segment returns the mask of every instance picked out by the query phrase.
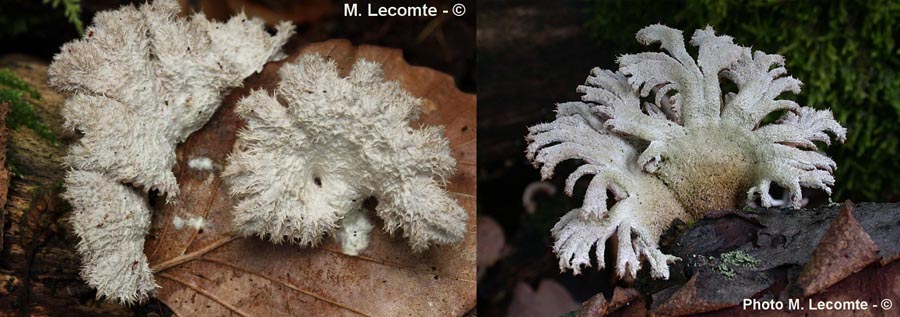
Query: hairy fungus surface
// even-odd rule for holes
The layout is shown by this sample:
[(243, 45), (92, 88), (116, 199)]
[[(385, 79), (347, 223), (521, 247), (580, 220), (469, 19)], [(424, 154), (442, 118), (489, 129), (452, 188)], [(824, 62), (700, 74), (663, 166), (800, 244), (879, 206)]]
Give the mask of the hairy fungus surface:
[(73, 169), (66, 178), (67, 197), (75, 208), (74, 228), (81, 241), (78, 249), (84, 257), (83, 275), (88, 284), (98, 289), (98, 295), (127, 303), (143, 300), (153, 293), (156, 287), (142, 251), (143, 241), (150, 219), (143, 193), (156, 189), (170, 200), (178, 193), (178, 185), (171, 169), (176, 162), (175, 146), (206, 123), (219, 105), (225, 90), (241, 84), (244, 78), (261, 70), (266, 62), (283, 57), (280, 49), (294, 31), (290, 23), (279, 24), (275, 35), (267, 34), (262, 20), (248, 18), (242, 14), (222, 23), (211, 21), (199, 13), (187, 18), (177, 16), (181, 10), (175, 0), (158, 0), (138, 7), (128, 5), (117, 10), (98, 13), (83, 39), (65, 44), (49, 68), (51, 85), (61, 91), (72, 93), (62, 110), (67, 128), (79, 130), (85, 135), (71, 148), (65, 162)]
[[(527, 156), (541, 171), (542, 179), (552, 178), (556, 165), (572, 158), (583, 162), (566, 180), (566, 193), (572, 195), (575, 184), (582, 176), (592, 175), (583, 206), (565, 215), (552, 231), (561, 269), (579, 273), (582, 267), (591, 267), (590, 249), (596, 248), (595, 256), (600, 269), (604, 268), (605, 242), (615, 234), (617, 238), (616, 272), (618, 276), (635, 276), (643, 260), (649, 261), (653, 277), (668, 278), (668, 262), (677, 259), (659, 252), (657, 243), (660, 233), (675, 219), (692, 220), (710, 210), (734, 207), (746, 201), (758, 198), (764, 207), (773, 206), (770, 188), (773, 182), (791, 194), (790, 207), (799, 208), (802, 200), (801, 187), (820, 189), (830, 194), (836, 162), (817, 151), (817, 141), (829, 145), (832, 136), (844, 142), (846, 132), (829, 111), (800, 106), (791, 100), (777, 99), (784, 91), (799, 93), (801, 81), (786, 75), (783, 57), (736, 45), (731, 37), (716, 35), (711, 27), (696, 31), (689, 43), (698, 48), (697, 60), (686, 50), (682, 32), (662, 25), (651, 25), (637, 32), (637, 40), (643, 44), (659, 43), (665, 52), (647, 52), (620, 56), (618, 71), (593, 69), (585, 84), (578, 87), (583, 101), (558, 104), (556, 120), (529, 128)], [(727, 91), (724, 80), (738, 87), (736, 92)], [(607, 209), (608, 192), (615, 202)], [(769, 116), (781, 116), (773, 122), (766, 120)]]
[(415, 129), (408, 124), (418, 117), (420, 100), (405, 92), (397, 82), (384, 81), (380, 64), (358, 60), (346, 78), (340, 77), (335, 63), (316, 54), (307, 54), (280, 69), (281, 81), (273, 94), (258, 90), (241, 100), (236, 110), (248, 123), (240, 133), (237, 148), (229, 158), (223, 176), (228, 180), (231, 194), (239, 201), (234, 209), (234, 224), (240, 234), (267, 237), (275, 243), (287, 241), (305, 245), (317, 245), (325, 235), (333, 234), (339, 228), (339, 221), (349, 213), (358, 211), (367, 197), (377, 198), (376, 214), (384, 221), (384, 229), (392, 233), (400, 229), (414, 251), (420, 251), (434, 244), (444, 244), (460, 241), (466, 232), (467, 213), (440, 186), (456, 169), (442, 127), (429, 126)]

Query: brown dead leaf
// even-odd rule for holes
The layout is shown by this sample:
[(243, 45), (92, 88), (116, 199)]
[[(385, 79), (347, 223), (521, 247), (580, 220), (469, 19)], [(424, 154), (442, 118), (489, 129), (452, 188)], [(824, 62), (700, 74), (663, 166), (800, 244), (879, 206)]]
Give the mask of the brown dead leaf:
[(854, 207), (848, 199), (845, 203), (817, 246), (810, 260), (805, 266), (798, 278), (796, 284), (803, 291), (802, 295), (806, 297), (820, 292), (834, 284), (861, 270), (871, 263), (880, 259), (878, 255), (878, 247), (854, 217)]
[[(163, 197), (155, 201), (156, 212), (145, 249), (160, 286), (158, 297), (180, 316), (272, 316), (276, 315), (379, 316), (461, 316), (475, 306), (476, 255), (475, 204), (476, 107), (474, 95), (461, 93), (455, 86), (452, 77), (430, 69), (410, 66), (403, 60), (401, 51), (370, 46), (355, 47), (345, 40), (334, 40), (310, 45), (291, 55), (289, 62), (304, 53), (318, 53), (335, 60), (345, 76), (357, 57), (383, 63), (385, 78), (399, 81), (411, 93), (436, 105), (436, 110), (425, 114), (414, 124), (443, 125), (457, 161), (457, 171), (447, 187), (469, 213), (468, 234), (458, 245), (435, 247), (421, 254), (413, 254), (404, 239), (373, 230), (369, 247), (358, 256), (344, 255), (332, 240), (317, 248), (305, 248), (292, 245), (275, 245), (259, 239), (234, 237), (230, 231), (232, 201), (218, 175), (234, 143), (237, 129), (244, 124), (233, 111), (236, 101), (254, 89), (272, 89), (278, 82), (277, 70), (282, 63), (268, 64), (263, 72), (247, 80), (243, 88), (232, 91), (213, 119), (178, 148), (178, 164), (174, 170), (182, 191), (174, 204), (165, 204)], [(200, 157), (211, 158), (215, 171), (188, 170), (187, 161)], [(186, 223), (178, 230), (176, 220)]]
[(606, 316), (613, 312), (619, 311), (622, 308), (629, 305), (633, 301), (640, 299), (641, 295), (635, 288), (625, 288), (616, 286), (613, 292), (611, 300), (606, 299), (603, 293), (599, 293), (583, 303), (581, 308), (574, 314), (578, 317), (589, 317)]
[(726, 301), (709, 300), (698, 295), (698, 275), (694, 275), (687, 283), (678, 288), (672, 296), (658, 307), (654, 309), (653, 313), (659, 316), (685, 316), (713, 311), (733, 306), (733, 303)]

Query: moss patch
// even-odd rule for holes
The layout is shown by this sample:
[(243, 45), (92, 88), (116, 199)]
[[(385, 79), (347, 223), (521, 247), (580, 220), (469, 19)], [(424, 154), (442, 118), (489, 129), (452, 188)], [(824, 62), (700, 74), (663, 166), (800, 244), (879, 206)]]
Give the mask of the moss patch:
[(53, 133), (40, 119), (34, 111), (34, 103), (41, 100), (41, 96), (35, 89), (19, 78), (10, 69), (0, 69), (0, 103), (10, 103), (10, 113), (7, 118), (7, 123), (10, 129), (17, 129), (23, 126), (33, 130), (42, 138), (54, 145), (57, 145), (57, 138)]

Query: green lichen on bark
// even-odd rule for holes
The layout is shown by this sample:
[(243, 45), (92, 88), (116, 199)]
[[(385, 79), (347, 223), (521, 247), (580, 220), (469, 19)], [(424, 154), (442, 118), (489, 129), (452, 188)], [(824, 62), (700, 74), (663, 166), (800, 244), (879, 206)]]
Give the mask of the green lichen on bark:
[(734, 267), (739, 266), (751, 267), (758, 264), (759, 260), (741, 250), (736, 250), (721, 254), (718, 259), (719, 263), (717, 268), (722, 275), (729, 279), (733, 279), (736, 275)]

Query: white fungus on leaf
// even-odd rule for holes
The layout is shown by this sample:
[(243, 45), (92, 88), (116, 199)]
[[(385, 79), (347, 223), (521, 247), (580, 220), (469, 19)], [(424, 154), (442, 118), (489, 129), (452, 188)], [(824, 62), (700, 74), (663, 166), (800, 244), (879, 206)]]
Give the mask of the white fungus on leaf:
[(317, 245), (324, 236), (334, 234), (342, 218), (359, 209), (369, 196), (377, 199), (376, 213), (384, 222), (384, 229), (391, 233), (400, 229), (414, 251), (421, 251), (433, 244), (453, 243), (462, 239), (466, 230), (466, 213), (441, 185), (454, 172), (455, 164), (442, 128), (430, 126), (414, 129), (409, 124), (418, 117), (420, 100), (403, 90), (398, 82), (383, 80), (380, 64), (362, 60), (357, 61), (346, 78), (340, 77), (336, 64), (316, 54), (300, 56), (298, 61), (284, 65), (279, 73), (282, 79), (272, 95), (264, 91), (256, 91), (239, 101), (236, 112), (248, 122), (239, 133), (237, 149), (230, 155), (223, 174), (238, 202), (233, 211), (236, 230), (246, 236), (257, 235), (278, 243), (285, 241), (312, 246)]
[(175, 147), (207, 122), (220, 104), (224, 94), (230, 88), (241, 85), (243, 79), (261, 70), (266, 62), (285, 57), (280, 48), (294, 32), (290, 23), (278, 24), (275, 36), (267, 33), (262, 20), (239, 15), (224, 23), (210, 21), (200, 13), (187, 17), (179, 17), (180, 7), (176, 0), (159, 0), (138, 7), (129, 5), (116, 10), (97, 13), (84, 38), (65, 44), (50, 66), (50, 83), (58, 90), (71, 93), (62, 110), (66, 128), (80, 130), (84, 136), (70, 148), (65, 162), (72, 169), (66, 178), (66, 196), (75, 208), (74, 226), (76, 234), (83, 240), (78, 249), (83, 256), (83, 275), (88, 284), (98, 289), (98, 295), (128, 303), (140, 302), (153, 294), (156, 287), (142, 251), (144, 236), (150, 221), (144, 193), (156, 189), (171, 201), (179, 190), (172, 169), (176, 161)]
[[(798, 106), (794, 101), (777, 99), (784, 91), (799, 92), (801, 81), (785, 75), (784, 58), (736, 45), (730, 36), (716, 36), (711, 27), (696, 31), (689, 43), (699, 48), (696, 61), (686, 49), (682, 32), (662, 25), (651, 25), (637, 32), (637, 40), (643, 44), (659, 43), (666, 53), (652, 52), (624, 55), (618, 59), (619, 71), (593, 69), (585, 84), (578, 87), (583, 101), (558, 104), (556, 120), (529, 128), (527, 156), (541, 171), (542, 179), (551, 178), (558, 163), (567, 160), (579, 160), (583, 163), (566, 179), (566, 194), (572, 195), (576, 182), (583, 176), (592, 175), (582, 207), (568, 212), (552, 230), (555, 241), (554, 250), (560, 258), (560, 268), (578, 274), (582, 268), (592, 266), (590, 249), (596, 248), (595, 256), (599, 269), (604, 268), (605, 244), (615, 234), (617, 238), (616, 272), (619, 277), (635, 277), (643, 260), (650, 262), (652, 277), (669, 278), (668, 262), (677, 259), (659, 251), (657, 243), (660, 235), (674, 219), (693, 220), (710, 210), (732, 208), (758, 197), (763, 206), (771, 207), (770, 187), (773, 182), (791, 194), (791, 207), (799, 209), (802, 199), (801, 187), (820, 189), (830, 194), (836, 162), (817, 150), (816, 140), (830, 145), (831, 136), (843, 142), (847, 131), (833, 118), (831, 111)], [(723, 92), (724, 79), (737, 86), (737, 92)], [(781, 116), (773, 122), (767, 122), (769, 116)], [(614, 201), (608, 210), (607, 199)]]
[(366, 249), (369, 243), (369, 234), (374, 226), (368, 218), (364, 210), (358, 210), (346, 213), (340, 222), (339, 227), (335, 235), (335, 239), (341, 246), (341, 251), (345, 254), (353, 256), (357, 256), (361, 251)]

